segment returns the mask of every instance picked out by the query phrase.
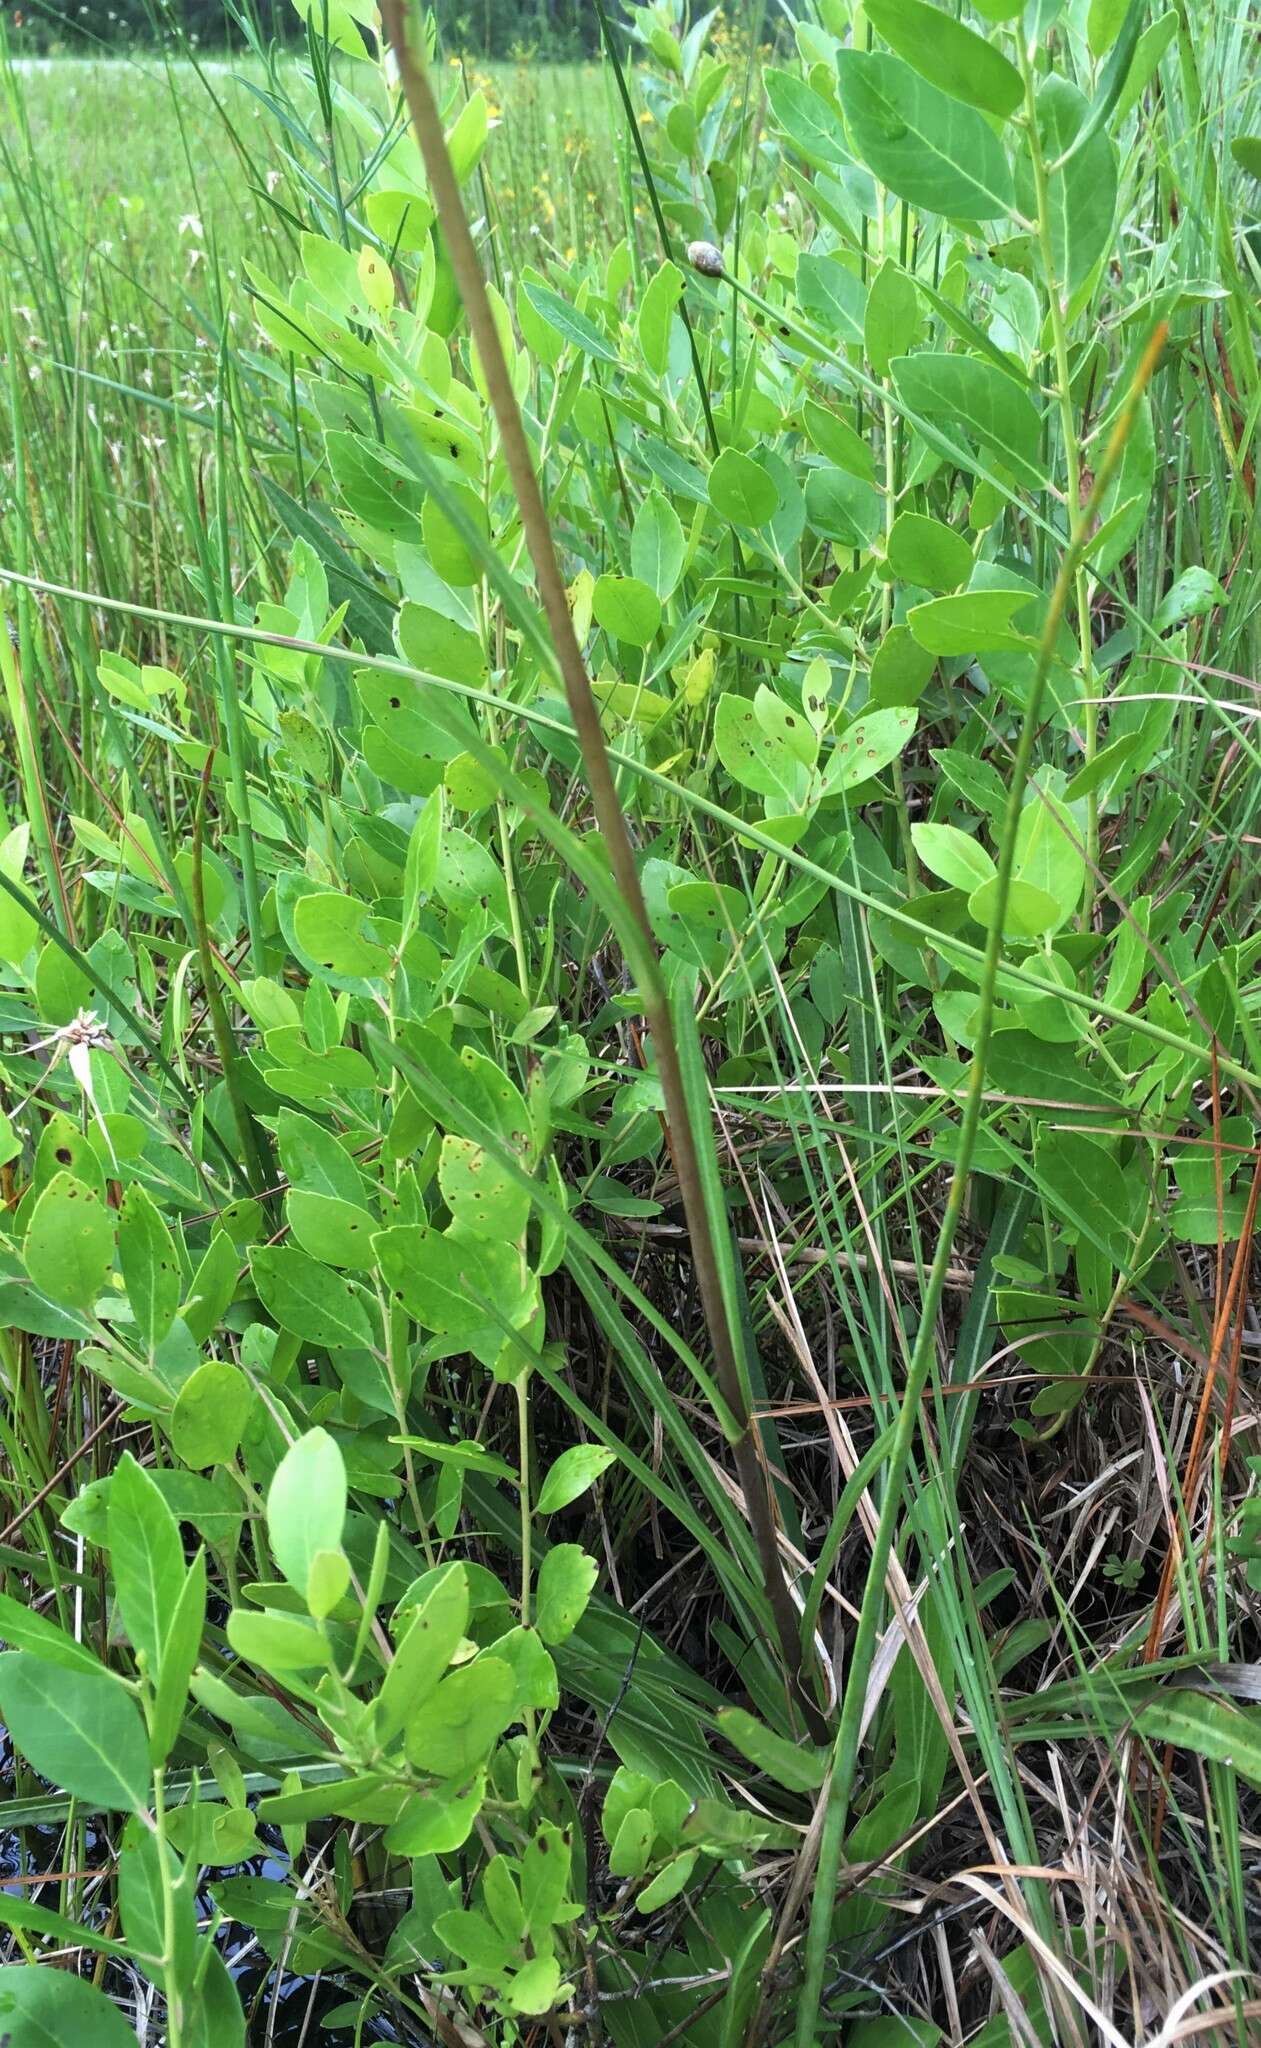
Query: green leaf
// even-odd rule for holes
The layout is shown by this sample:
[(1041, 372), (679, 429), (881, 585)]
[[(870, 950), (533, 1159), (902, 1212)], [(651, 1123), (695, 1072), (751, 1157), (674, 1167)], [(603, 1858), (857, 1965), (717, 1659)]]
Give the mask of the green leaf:
[(660, 628), (662, 616), (661, 600), (654, 589), (636, 577), (624, 577), (606, 573), (597, 578), (592, 597), (592, 610), (598, 624), (614, 638), (636, 647), (646, 647)]
[(205, 1343), (210, 1339), (235, 1295), (241, 1261), (235, 1245), (227, 1230), (217, 1229), (194, 1275), (192, 1286), (181, 1310), (181, 1316), (196, 1344)]
[(912, 841), (920, 861), (933, 874), (950, 886), (970, 892), (993, 878), (996, 872), (994, 860), (974, 837), (954, 827), (929, 823), (916, 823), (911, 826)]
[(393, 961), (389, 950), (377, 940), (368, 906), (353, 897), (330, 891), (300, 897), (293, 908), (294, 930), (300, 946), (322, 968), (337, 975), (370, 978), (388, 975)]
[(848, 129), (859, 156), (877, 178), (900, 197), (923, 210), (965, 220), (985, 221), (1011, 213), (1015, 202), (1011, 174), (1003, 148), (983, 114), (952, 99), (895, 56), (842, 47), (836, 57), (841, 102)]
[[(289, 1447), (274, 1474), (267, 1495), (266, 1512), (269, 1544), (285, 1578), (304, 1599), (308, 1596), (314, 1563), (321, 1553), (340, 1551), (346, 1516), (347, 1485), (344, 1461), (338, 1444), (325, 1430), (316, 1427)], [(344, 1584), (328, 1605), (333, 1605), (344, 1588)]]
[[(1113, 145), (1101, 126), (1079, 145), (1075, 139), (1087, 124), (1090, 110), (1083, 94), (1067, 79), (1054, 75), (1043, 82), (1037, 97), (1037, 118), (1043, 161), (1052, 166), (1062, 158), (1062, 168), (1050, 170), (1047, 177), (1047, 204), (1052, 256), (1061, 290), (1070, 298), (1088, 277), (1111, 243), (1117, 192), (1116, 160)], [(1037, 203), (1032, 164), (1026, 153), (1017, 163), (1016, 190), (1022, 210)]]
[(209, 1360), (200, 1365), (181, 1386), (170, 1419), (171, 1445), (182, 1462), (198, 1470), (232, 1461), (254, 1402), (254, 1390), (239, 1368), (225, 1360)]
[(503, 1993), (503, 2000), (511, 2011), (528, 2016), (541, 2016), (550, 2012), (556, 2001), (561, 1979), (560, 1965), (554, 1956), (542, 1955), (529, 1961), (509, 1979)]
[(135, 2048), (136, 2035), (110, 1997), (64, 1969), (26, 1963), (0, 1966), (0, 2037), (19, 2048), (66, 2048), (70, 2042), (82, 2043), (84, 2048)]
[(559, 1705), (559, 1681), (555, 1663), (533, 1628), (518, 1627), (497, 1638), (490, 1646), (494, 1654), (512, 1667), (517, 1687), (515, 1711), (521, 1715), (528, 1707), (540, 1712), (553, 1712)]
[(282, 1168), (291, 1184), (332, 1196), (353, 1205), (362, 1206), (364, 1184), (358, 1167), (332, 1133), (299, 1112), (285, 1107), (278, 1116), (276, 1130)]
[(645, 1871), (650, 1857), (655, 1831), (650, 1813), (644, 1808), (633, 1808), (624, 1816), (610, 1845), (608, 1864), (610, 1874), (619, 1878), (637, 1879)]
[(505, 929), (509, 923), (508, 894), (503, 872), (489, 848), (478, 839), (456, 827), (448, 825), (442, 834), (435, 889), (442, 903), (461, 916), (468, 917), (480, 910), (488, 911)]
[(686, 546), (682, 525), (672, 505), (660, 490), (652, 490), (645, 499), (636, 515), (631, 538), (631, 567), (635, 578), (654, 590), (663, 603), (669, 599), (677, 585), (684, 565)]
[(114, 1221), (101, 1196), (68, 1173), (57, 1173), (40, 1195), (31, 1216), (22, 1252), (31, 1282), (54, 1303), (69, 1309), (89, 1310), (99, 1297), (114, 1259)]
[[(941, 2027), (930, 2020), (909, 2016), (885, 2014), (874, 2018), (857, 2020), (849, 2032), (847, 2048), (938, 2048), (943, 2038)], [(1011, 2040), (1005, 2019), (1000, 2022), (1004, 2030), (1001, 2039), (1002, 2048)], [(983, 2042), (983, 2048), (1000, 2048), (1000, 2039), (996, 2037)], [(978, 0), (990, 12), (994, 11), (988, 0)], [(974, 2039), (980, 2044), (989, 2027)]]
[(805, 1793), (817, 1791), (822, 1784), (828, 1768), (829, 1752), (786, 1740), (752, 1715), (739, 1708), (720, 1709), (717, 1719), (720, 1732), (758, 1769), (789, 1790)]
[(1128, 0), (1090, 0), (1086, 23), (1087, 42), (1092, 56), (1097, 60), (1111, 47), (1119, 32), (1127, 11)]
[(228, 1617), (226, 1631), (230, 1645), (241, 1658), (279, 1676), (288, 1672), (324, 1668), (333, 1660), (328, 1640), (314, 1624), (298, 1617), (267, 1610), (260, 1612), (234, 1608)]
[(551, 1514), (568, 1505), (586, 1491), (605, 1470), (616, 1461), (616, 1454), (603, 1446), (579, 1443), (560, 1455), (549, 1470), (535, 1504), (537, 1513)]
[(285, 1211), (295, 1241), (304, 1252), (321, 1264), (343, 1269), (368, 1270), (374, 1265), (370, 1241), (378, 1226), (368, 1211), (357, 1203), (346, 1202), (339, 1197), (302, 1189), (292, 1189), (286, 1199)]
[(415, 1767), (445, 1779), (463, 1778), (483, 1762), (513, 1718), (516, 1693), (516, 1678), (507, 1663), (485, 1653), (471, 1663), (445, 1676), (407, 1723), (404, 1738), (408, 1759)]
[(923, 694), (934, 671), (936, 658), (917, 643), (906, 624), (894, 624), (885, 635), (873, 657), (868, 680), (869, 705), (873, 709), (915, 705)]
[(373, 1333), (365, 1305), (347, 1282), (292, 1246), (263, 1246), (250, 1249), (250, 1270), (261, 1301), (281, 1328), (304, 1340), (329, 1349), (371, 1349)]
[(448, 1135), (442, 1141), (438, 1172), (440, 1189), (454, 1220), (475, 1237), (502, 1241), (520, 1239), (531, 1213), (528, 1194), (499, 1162), (479, 1144), (461, 1137)]
[(1017, 830), (1013, 873), (1020, 881), (1034, 885), (1057, 903), (1060, 924), (1067, 922), (1077, 908), (1086, 876), (1083, 823), (1075, 819), (1062, 800), (1035, 782), (1021, 812)]
[(432, 1461), (517, 1482), (518, 1475), (514, 1467), (473, 1440), (441, 1441), (407, 1435), (391, 1439), (419, 1452), (423, 1457)]
[(489, 111), (484, 94), (479, 90), (467, 98), (446, 136), (446, 144), (457, 182), (462, 185), (466, 182), (482, 156), (489, 134)]
[(95, 1655), (45, 1616), (19, 1602), (8, 1594), (0, 1593), (0, 1642), (11, 1648), (31, 1651), (46, 1664), (73, 1671), (85, 1671), (94, 1676), (99, 1674), (101, 1667)]
[(1029, 648), (1030, 639), (1013, 628), (1010, 621), (1034, 600), (1030, 592), (1024, 588), (971, 590), (934, 599), (910, 608), (907, 615), (910, 630), (918, 644), (936, 657), (970, 657), (987, 652)]
[(865, 350), (873, 373), (880, 378), (886, 376), (893, 357), (909, 352), (919, 335), (921, 323), (920, 299), (912, 278), (891, 259), (885, 259), (868, 290), (863, 336)]
[(618, 355), (589, 319), (559, 294), (546, 285), (526, 280), (523, 285), (524, 294), (536, 313), (568, 343), (595, 360), (613, 364), (618, 362)]
[[(122, 1929), (130, 1952), (161, 1989), (168, 1990), (181, 1983), (189, 1973), (196, 1936), (196, 1909), (191, 1884), (180, 1884), (181, 1866), (174, 1850), (134, 1817), (125, 1828), (118, 1856), (118, 1897)], [(167, 1955), (168, 1925), (168, 1900), (172, 1954)]]
[(121, 1205), (118, 1240), (119, 1261), (139, 1340), (149, 1358), (168, 1332), (179, 1307), (181, 1280), (179, 1265), (170, 1231), (149, 1194), (139, 1182), (133, 1182), (127, 1189)]
[(383, 1279), (409, 1313), (426, 1329), (471, 1341), (487, 1328), (489, 1318), (472, 1290), (496, 1305), (516, 1326), (531, 1307), (531, 1289), (518, 1252), (513, 1246), (454, 1238), (416, 1226), (397, 1226), (373, 1239)]
[(110, 1486), (107, 1525), (111, 1562), (122, 1622), (135, 1649), (145, 1657), (151, 1679), (159, 1672), (168, 1619), (182, 1591), (185, 1575), (182, 1545), (176, 1520), (154, 1482), (127, 1451), (118, 1462)]
[(819, 739), (811, 723), (765, 684), (760, 684), (755, 692), (754, 709), (759, 724), (771, 743), (784, 749), (807, 768), (813, 767), (818, 753)]
[(637, 321), (637, 333), (641, 350), (648, 368), (657, 378), (664, 374), (668, 365), (670, 339), (675, 313), (683, 295), (684, 280), (681, 272), (673, 262), (666, 260), (644, 288)]
[(690, 1849), (671, 1859), (638, 1894), (636, 1900), (637, 1910), (645, 1914), (655, 1913), (680, 1895), (690, 1881), (700, 1853)]
[(1073, 1227), (1106, 1252), (1123, 1274), (1132, 1267), (1134, 1255), (1134, 1236), (1129, 1226), (1144, 1198), (1143, 1182), (1129, 1179), (1104, 1145), (1077, 1131), (1051, 1132), (1039, 1143), (1037, 1155), (1037, 1180), (1051, 1206)]
[(434, 1931), (439, 1940), (461, 1958), (475, 1971), (495, 1980), (510, 1967), (515, 1945), (504, 1938), (480, 1912), (457, 1908), (441, 1913), (434, 1922)]
[(893, 359), (890, 370), (901, 401), (921, 419), (926, 437), (952, 460), (956, 456), (961, 432), (981, 448), (1010, 467), (1019, 480), (1034, 488), (1046, 487), (1040, 452), (1041, 420), (1037, 407), (1017, 380), (990, 363), (970, 354), (925, 351)]
[(764, 88), (775, 121), (808, 160), (826, 166), (846, 166), (853, 164), (853, 154), (848, 144), (841, 121), (831, 104), (796, 73), (772, 68), (765, 73)]
[[(77, 1922), (22, 1895), (7, 1891), (0, 1891), (0, 1925), (60, 1939), (73, 1946), (81, 1944), (98, 1952), (122, 1957), (126, 1952), (124, 1944), (109, 1938), (81, 1920)], [(129, 2044), (134, 2042), (134, 2036), (129, 2038)]]
[(1261, 181), (1261, 136), (1235, 136), (1231, 142), (1231, 153), (1236, 163), (1255, 179)]
[(810, 525), (818, 535), (849, 547), (864, 548), (873, 544), (880, 529), (880, 501), (872, 485), (845, 469), (832, 465), (813, 467), (807, 476), (805, 492), (806, 515)]
[[(445, 613), (410, 600), (401, 607), (396, 622), (396, 642), (403, 659), (424, 672), (477, 688), (488, 681), (488, 670), (480, 636)], [(395, 677), (362, 675), (356, 679), (377, 723), (385, 723), (383, 712), (401, 710), (407, 728), (424, 738), (422, 750), (448, 759), (461, 750), (457, 733), (467, 713), (443, 700), (431, 711), (427, 705), (424, 690), (416, 685), (402, 684)]]
[(437, 1572), (420, 1603), (409, 1611), (411, 1616), (381, 1686), (376, 1702), (376, 1727), (381, 1742), (387, 1745), (437, 1688), (468, 1626), (470, 1603), (468, 1576), (463, 1564), (455, 1563)]
[(190, 1680), (199, 1656), (206, 1615), (206, 1567), (204, 1550), (199, 1550), (184, 1576), (175, 1604), (164, 1617), (165, 1626), (159, 1675), (151, 1711), (151, 1755), (155, 1766), (163, 1763), (174, 1746), (184, 1717)]
[(1023, 100), (1023, 86), (1018, 69), (983, 37), (926, 0), (865, 0), (865, 15), (880, 36), (919, 73), (953, 98), (1001, 118), (1013, 113)]
[(1024, 1029), (1005, 1029), (994, 1033), (988, 1065), (988, 1080), (998, 1093), (1015, 1098), (1030, 1098), (1062, 1108), (1075, 1108), (1101, 1112), (1115, 1119), (1120, 1107), (1117, 1096), (1087, 1074), (1069, 1046), (1042, 1042)]
[(538, 1631), (545, 1642), (554, 1644), (565, 1640), (573, 1631), (585, 1611), (598, 1574), (596, 1561), (575, 1544), (562, 1544), (551, 1549), (543, 1559), (538, 1575), (535, 1618)]
[(743, 786), (771, 799), (785, 810), (796, 810), (803, 804), (809, 784), (808, 770), (793, 749), (783, 740), (770, 737), (759, 718), (752, 702), (729, 691), (718, 700), (713, 723), (714, 747), (723, 766)]
[(860, 278), (835, 257), (805, 252), (798, 256), (796, 271), (796, 291), (801, 310), (833, 344), (862, 344), (866, 293)]
[(859, 786), (877, 774), (902, 752), (916, 729), (918, 715), (910, 707), (894, 707), (871, 712), (856, 720), (837, 741), (828, 762), (824, 788), (828, 795), (837, 795)]
[[(1013, 878), (1009, 885), (1003, 925), (1004, 935), (1015, 939), (1030, 940), (1040, 937), (1056, 928), (1061, 921), (1059, 907), (1055, 899), (1035, 885)], [(988, 930), (996, 920), (998, 902), (998, 880), (996, 875), (975, 889), (968, 901), (969, 915)]]
[(1182, 1689), (1172, 1696), (1167, 1693), (1143, 1703), (1134, 1717), (1133, 1729), (1156, 1748), (1168, 1743), (1213, 1762), (1234, 1767), (1252, 1787), (1261, 1786), (1261, 1718), (1211, 1695)]
[[(0, 961), (19, 968), (38, 938), (39, 928), (34, 918), (5, 890), (0, 895)], [(30, 823), (22, 822), (11, 829), (0, 843), (0, 873), (16, 885), (22, 883), (30, 837)]]
[[(344, 505), (349, 512), (383, 534), (404, 540), (417, 533), (424, 494), (423, 487), (405, 463), (387, 450), (357, 434), (335, 430), (324, 437), (328, 461)], [(355, 342), (342, 330), (349, 347), (343, 354), (357, 353)], [(325, 331), (335, 337), (339, 332), (330, 322)]]
[(35, 1771), (95, 1810), (136, 1812), (147, 1806), (150, 1795), (149, 1745), (139, 1711), (119, 1681), (101, 1670), (98, 1675), (51, 1665), (35, 1654), (20, 1650), (0, 1655), (0, 1714), (15, 1745)]
[(351, 1565), (344, 1552), (339, 1549), (323, 1549), (315, 1552), (312, 1557), (305, 1595), (308, 1612), (317, 1619), (323, 1619), (335, 1609), (347, 1591), (351, 1577)]
[(441, 1785), (414, 1794), (387, 1834), (385, 1844), (390, 1853), (412, 1857), (448, 1854), (463, 1847), (472, 1831), (486, 1793), (486, 1772), (480, 1770), (474, 1773), (467, 1784)]
[(405, 931), (410, 929), (420, 904), (434, 891), (438, 871), (443, 823), (442, 793), (437, 790), (423, 803), (410, 833), (405, 868), (403, 919)]
[(737, 525), (752, 528), (763, 525), (774, 516), (780, 502), (779, 491), (768, 471), (752, 458), (733, 448), (727, 448), (718, 456), (709, 473), (708, 488), (710, 502), (719, 515)]
[(545, 1821), (526, 1846), (521, 1863), (521, 1895), (527, 1930), (532, 1936), (552, 1928), (568, 1898), (572, 1854), (568, 1832)]
[(888, 536), (886, 551), (888, 561), (896, 576), (903, 581), (936, 592), (953, 592), (970, 577), (974, 566), (972, 549), (963, 536), (935, 519), (913, 512), (904, 512), (896, 518)]
[(1216, 578), (1203, 565), (1193, 565), (1180, 573), (1158, 604), (1152, 623), (1155, 631), (1160, 634), (1188, 618), (1205, 615), (1225, 600), (1225, 593)]

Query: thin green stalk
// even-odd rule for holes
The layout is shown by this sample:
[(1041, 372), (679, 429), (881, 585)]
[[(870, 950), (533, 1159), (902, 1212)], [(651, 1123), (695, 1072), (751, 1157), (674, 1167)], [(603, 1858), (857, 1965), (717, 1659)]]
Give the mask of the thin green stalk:
[(714, 1355), (716, 1380), (740, 1431), (731, 1446), (773, 1616), (782, 1663), (799, 1711), (815, 1740), (822, 1739), (825, 1726), (810, 1693), (801, 1662), (797, 1615), (780, 1559), (772, 1492), (759, 1456), (735, 1338), (728, 1316), (669, 1006), (625, 816), (617, 792), (599, 712), (574, 627), (548, 519), (489, 299), (425, 68), (410, 45), (404, 0), (387, 0), (383, 12), (440, 223), (483, 372), (587, 774), (593, 809), (617, 888), (630, 913), (630, 929), (638, 936), (632, 960), (656, 1057), (701, 1300)]
[(209, 756), (203, 773), (194, 820), (192, 848), (192, 902), (197, 946), (204, 991), (229, 1102), (253, 1190), (265, 1190), (274, 1179), (263, 1156), (259, 1132), (240, 1085), (237, 1048), (223, 1002), (218, 971), (210, 938), (205, 904), (203, 849), (205, 801), (213, 755)]
[[(1017, 39), (1019, 63), (1025, 90), (1025, 124), (1035, 189), (1038, 236), (1052, 332), (1056, 371), (1056, 390), (1065, 454), (1067, 486), (1066, 531), (1072, 535), (1081, 510), (1082, 464), (1072, 397), (1064, 303), (1053, 250), (1048, 176), (1037, 123), (1036, 84), (1025, 36)], [(1074, 597), (1082, 676), (1085, 766), (1092, 765), (1097, 755), (1099, 709), (1093, 685), (1093, 648), (1091, 643), (1089, 577), (1082, 556), (1074, 575)], [(1099, 793), (1093, 788), (1087, 797), (1086, 876), (1081, 915), (1082, 930), (1089, 930), (1093, 922), (1096, 879), (1099, 862)]]
[(935, 1253), (923, 1297), (920, 1320), (884, 1478), (881, 1509), (848, 1668), (841, 1716), (825, 1795), (826, 1807), (806, 1948), (805, 1981), (795, 2036), (797, 2048), (813, 2048), (822, 1996), (836, 1888), (857, 1765), (861, 1723), (885, 1595), (886, 1577), (924, 1394), (935, 1354), (937, 1318), (959, 1221), (963, 1213), (983, 1104), (986, 1067), (994, 1019), (1005, 922), (1015, 862), (1016, 838), (1039, 725), (1042, 700), (1059, 629), (1096, 512), (1122, 454), (1140, 400), (1160, 356), (1165, 330), (1160, 326), (1145, 352), (1104, 454), (1086, 506), (1069, 517), (1073, 522), (1046, 616), (1029, 697), (1015, 753), (999, 856), (993, 917), (985, 950), (972, 1060), (960, 1124), (958, 1150)]
[[(235, 665), (222, 640), (216, 640), (216, 659), (233, 792), (251, 965), (256, 973), (263, 972), (264, 960), (260, 898), (256, 866), (246, 763), (246, 746)], [(216, 419), (216, 505), (219, 551), (219, 598), (226, 617), (231, 615), (234, 603), (229, 542), (223, 380), (223, 353)]]
[(166, 1992), (167, 2040), (170, 2048), (180, 2048), (185, 2038), (182, 1988), (178, 1982), (176, 1966), (176, 1900), (167, 1847), (165, 1792), (165, 1768), (160, 1766), (154, 1771), (154, 1822), (163, 1894), (163, 1975)]

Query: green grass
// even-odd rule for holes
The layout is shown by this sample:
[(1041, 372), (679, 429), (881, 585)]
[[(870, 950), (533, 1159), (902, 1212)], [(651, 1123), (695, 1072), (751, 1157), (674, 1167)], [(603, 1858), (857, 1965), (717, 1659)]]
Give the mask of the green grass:
[[(399, 2041), (432, 2040), (437, 2000), (470, 2041), (797, 2048), (1254, 2038), (1261, 1719), (1249, 1697), (1261, 1552), (1248, 1296), (1261, 1090), (1256, 444), (1261, 115), (1242, 16), (1068, 7), (1032, 48), (976, 10), (988, 60), (941, 15), (874, 4), (871, 58), (829, 0), (769, 55), (717, 24), (707, 48), (644, 16), (630, 67), (438, 62), (434, 79), (513, 394), (478, 358), (408, 133), (379, 69), (324, 52), (6, 70), (0, 148), (0, 1569), (0, 1706), (15, 1752), (0, 1811), (33, 1915), (0, 1888), (0, 1999), (58, 2039), (110, 2025), (83, 1976), (29, 1964), (83, 1937), (116, 2004), (156, 1982), (167, 2048), (259, 2038), (291, 1978)], [(552, 539), (508, 477), (518, 407)], [(685, 266), (694, 240), (719, 244), (723, 278)], [(618, 854), (624, 828), (659, 966)], [(906, 129), (870, 109), (892, 77)]]

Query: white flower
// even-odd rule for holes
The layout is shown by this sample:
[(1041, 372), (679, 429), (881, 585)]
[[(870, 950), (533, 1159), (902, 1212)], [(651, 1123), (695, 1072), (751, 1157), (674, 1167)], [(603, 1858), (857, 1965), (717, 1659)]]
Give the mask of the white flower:
[(30, 1046), (32, 1053), (51, 1049), (50, 1072), (64, 1056), (97, 1121), (116, 1168), (117, 1163), (109, 1133), (95, 1096), (90, 1056), (94, 1049), (113, 1051), (109, 1032), (94, 1012), (82, 1009), (70, 1023)]
[(191, 213), (181, 216), (178, 225), (179, 234), (191, 233), (200, 239), (203, 234), (203, 227), (200, 219), (196, 214)]

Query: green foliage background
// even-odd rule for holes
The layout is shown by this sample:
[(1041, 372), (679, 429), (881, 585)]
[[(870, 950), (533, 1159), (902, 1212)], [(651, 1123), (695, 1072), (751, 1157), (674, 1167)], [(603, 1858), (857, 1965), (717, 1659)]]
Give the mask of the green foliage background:
[[(507, 2048), (549, 2036), (707, 2047), (1131, 2039), (1176, 2005), (1248, 2037), (1261, 1727), (1250, 1699), (1261, 1522), (1245, 1351), (1261, 1083), (1255, 712), (1258, 130), (1249, 24), (1228, 10), (988, 0), (960, 16), (915, 0), (822, 0), (774, 49), (673, 1), (631, 11), (602, 63), (563, 74), (575, 120), (550, 124), (529, 64), (486, 74), (429, 46), (445, 144), (471, 222), (634, 850), (657, 963), (612, 878), (502, 444), (430, 185), (365, 0), (329, 0), (295, 55), (253, 29), (230, 84), (187, 44), (164, 77), (170, 150), (136, 119), (135, 77), (95, 84), (5, 68), (0, 858), (0, 1446), (5, 1456), (0, 1708), (16, 1757), (0, 1813), (33, 1883), (0, 1891), (0, 2022), (113, 2042), (138, 1979), (157, 1988), (169, 2048), (231, 2048), (291, 1973), (331, 1986), (340, 2023), (422, 2043), (441, 2025)], [(686, 1103), (668, 1103), (643, 993), (661, 975)], [(267, 1965), (248, 2015), (228, 1964), (246, 1943)], [(699, 1158), (700, 1214), (680, 1202), (682, 1125)], [(701, 1313), (697, 1251), (710, 1245), (719, 1302)], [(89, 1950), (98, 1981), (47, 1963)]]

